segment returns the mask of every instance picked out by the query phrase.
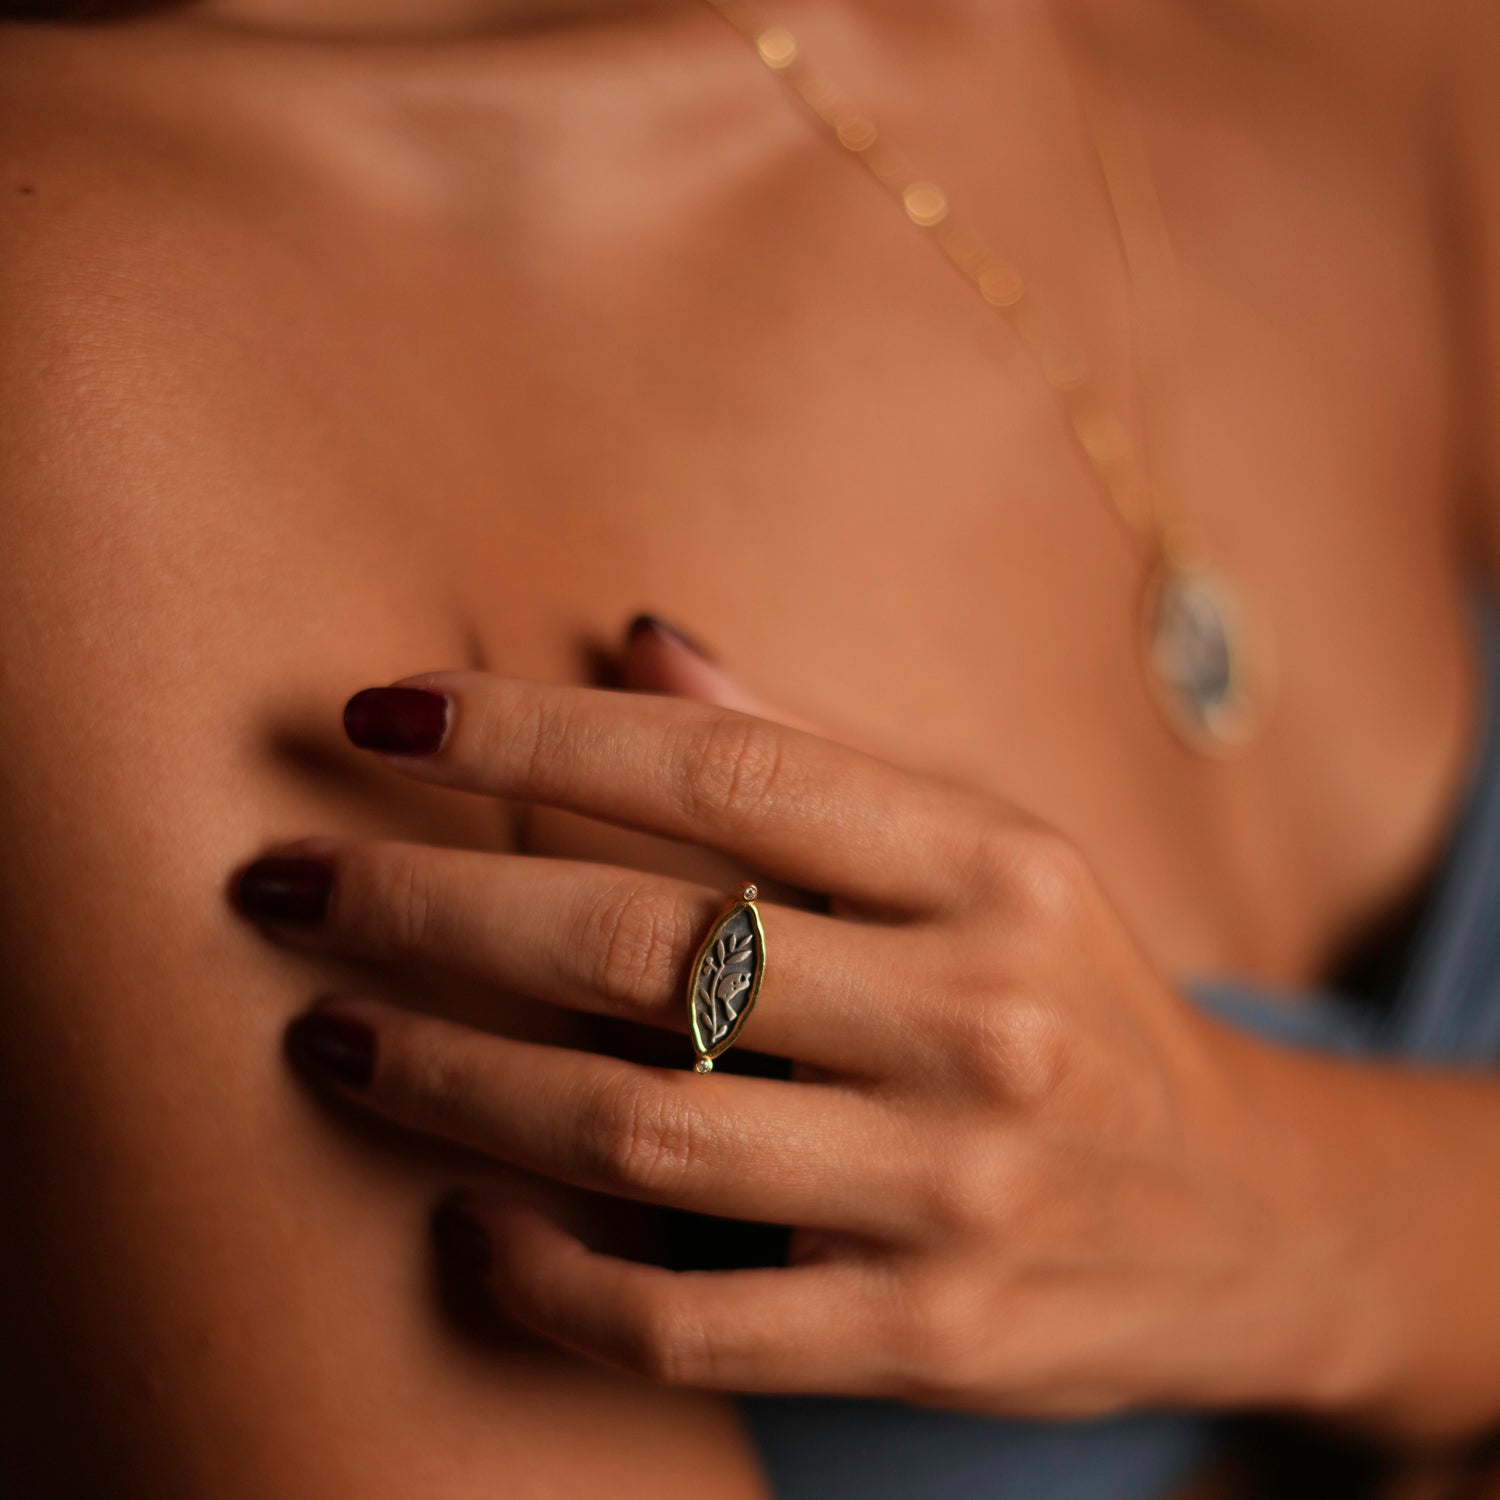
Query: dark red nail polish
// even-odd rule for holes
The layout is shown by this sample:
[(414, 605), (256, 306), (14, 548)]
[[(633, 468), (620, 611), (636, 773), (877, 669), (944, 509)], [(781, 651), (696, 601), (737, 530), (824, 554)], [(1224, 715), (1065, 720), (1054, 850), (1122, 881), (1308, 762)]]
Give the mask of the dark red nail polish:
[(449, 701), (445, 695), (421, 688), (389, 687), (362, 690), (349, 700), (344, 709), (344, 726), (349, 739), (358, 747), (390, 754), (414, 756), (432, 754), (441, 746), (448, 725)]
[(373, 1075), (376, 1052), (376, 1039), (373, 1030), (363, 1022), (345, 1017), (316, 1012), (298, 1017), (288, 1026), (285, 1036), (286, 1053), (297, 1067), (316, 1078), (333, 1081), (347, 1087), (360, 1088), (367, 1086)]
[(477, 1278), (486, 1274), (491, 1268), (493, 1256), (489, 1234), (479, 1222), (463, 1205), (463, 1195), (459, 1194), (444, 1200), (434, 1212), (432, 1223), (433, 1239), (439, 1255), (445, 1265), (464, 1276)]
[(326, 915), (333, 884), (333, 869), (326, 861), (308, 858), (277, 856), (255, 861), (242, 872), (236, 890), (236, 900), (241, 911), (254, 920), (310, 926), (321, 922)]
[(716, 659), (708, 650), (678, 627), (659, 617), (648, 613), (641, 613), (632, 620), (627, 630), (627, 637), (632, 643), (644, 635), (654, 634), (659, 637), (675, 641), (710, 664), (717, 664)]

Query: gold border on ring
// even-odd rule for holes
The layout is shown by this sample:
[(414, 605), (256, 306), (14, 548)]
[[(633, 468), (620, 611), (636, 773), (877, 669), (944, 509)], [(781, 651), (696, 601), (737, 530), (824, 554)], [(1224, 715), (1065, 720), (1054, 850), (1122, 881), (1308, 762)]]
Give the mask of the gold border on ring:
[[(703, 1075), (713, 1070), (713, 1061), (736, 1042), (756, 1003), (765, 971), (766, 945), (764, 930), (756, 899), (759, 893), (757, 884), (748, 881), (742, 884), (739, 895), (728, 902), (715, 919), (699, 947), (688, 972), (686, 995), (690, 1035), (696, 1055), (694, 1071)], [(747, 980), (747, 993), (737, 1010), (731, 1011), (729, 1027), (715, 1041), (711, 1035), (706, 1041), (700, 1022), (699, 987), (710, 965), (717, 962), (719, 969), (713, 985), (712, 1004), (727, 1003), (735, 996), (719, 997), (717, 991), (723, 979), (743, 977)], [(734, 971), (740, 960), (715, 947), (727, 927), (741, 911), (748, 913), (751, 935), (749, 954), (752, 964), (748, 971)]]

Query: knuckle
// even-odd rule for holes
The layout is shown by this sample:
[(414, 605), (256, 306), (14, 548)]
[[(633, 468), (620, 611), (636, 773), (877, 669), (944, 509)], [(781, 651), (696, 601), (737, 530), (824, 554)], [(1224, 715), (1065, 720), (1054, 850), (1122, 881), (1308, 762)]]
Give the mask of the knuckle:
[(752, 815), (767, 809), (775, 800), (784, 774), (781, 736), (769, 725), (748, 716), (727, 714), (707, 719), (688, 728), (681, 749), (681, 788), (685, 810), (697, 821)]
[(715, 1369), (703, 1322), (691, 1308), (670, 1296), (657, 1295), (643, 1300), (635, 1315), (626, 1362), (646, 1378), (666, 1385), (691, 1385), (711, 1383)]
[(432, 938), (435, 907), (434, 883), (419, 859), (397, 857), (386, 863), (379, 876), (381, 891), (377, 908), (388, 948), (397, 953), (421, 952)]
[(1084, 856), (1072, 841), (1050, 829), (1034, 829), (1025, 833), (1023, 854), (1018, 865), (1020, 881), (1017, 895), (1029, 919), (1044, 929), (1053, 930), (1071, 923), (1080, 911), (1089, 888), (1091, 873)]
[(948, 1058), (954, 1061), (960, 1074), (977, 1073), (982, 1077), (993, 1046), (992, 1012), (999, 1006), (998, 990), (1003, 980), (980, 960), (945, 976), (940, 1007), (931, 1018), (930, 1026)]
[(1036, 1107), (1054, 1094), (1069, 1071), (1071, 1049), (1066, 1027), (1056, 1008), (1034, 995), (985, 997), (960, 1008), (954, 1021), (960, 1070), (987, 1097), (1023, 1107)]
[(399, 1115), (421, 1119), (424, 1125), (440, 1133), (450, 1130), (458, 1133), (475, 1112), (476, 1090), (473, 1072), (459, 1053), (449, 1047), (427, 1043), (392, 1049), (383, 1039), (380, 1068), (388, 1101)]
[(896, 1342), (895, 1358), (903, 1397), (917, 1402), (939, 1404), (958, 1401), (977, 1384), (983, 1355), (976, 1291), (953, 1277), (931, 1274), (907, 1279), (894, 1323)]
[(594, 986), (612, 1005), (629, 1009), (663, 1010), (669, 1004), (690, 938), (688, 915), (674, 901), (629, 882), (611, 886), (591, 904), (582, 922), (581, 951), (595, 955)]
[(925, 1164), (921, 1188), (921, 1213), (923, 1223), (942, 1232), (947, 1236), (966, 1236), (988, 1222), (993, 1212), (993, 1203), (989, 1184), (971, 1161), (956, 1152), (935, 1153)]
[(634, 1082), (608, 1084), (596, 1090), (583, 1110), (581, 1125), (585, 1162), (601, 1179), (648, 1196), (670, 1196), (685, 1176), (692, 1159), (694, 1128), (690, 1106), (672, 1098), (658, 1085)]
[(1070, 919), (1078, 910), (1091, 884), (1091, 871), (1081, 851), (1071, 840), (1051, 827), (1027, 821), (987, 819), (976, 834), (973, 856), (976, 885), (986, 897), (1001, 899), (1009, 908), (1016, 909), (1028, 924), (1048, 928)]
[(520, 785), (531, 788), (555, 785), (560, 779), (559, 768), (566, 766), (574, 725), (566, 699), (543, 692), (507, 694), (504, 702), (486, 702), (486, 709), (472, 729), (473, 742), (472, 755), (478, 763), (514, 768)]
[(1008, 820), (987, 814), (972, 823), (972, 841), (969, 854), (970, 882), (976, 894), (986, 899), (1005, 895), (1017, 877), (1017, 864), (1020, 853), (1014, 825)]
[(1036, 997), (1021, 997), (999, 1005), (993, 1028), (993, 1053), (1005, 1059), (1002, 1074), (1009, 1098), (1024, 1105), (1036, 1105), (1054, 1094), (1068, 1074), (1071, 1054), (1067, 1029), (1058, 1010)]

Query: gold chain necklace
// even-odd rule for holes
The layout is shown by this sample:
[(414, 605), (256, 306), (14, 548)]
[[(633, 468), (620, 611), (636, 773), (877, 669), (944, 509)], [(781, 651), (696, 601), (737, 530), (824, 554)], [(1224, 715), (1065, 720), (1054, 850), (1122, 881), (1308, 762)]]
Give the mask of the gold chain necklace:
[[(1102, 400), (1088, 362), (1016, 269), (955, 214), (947, 191), (918, 173), (905, 153), (886, 138), (871, 115), (805, 60), (796, 37), (784, 26), (768, 23), (742, 0), (703, 0), (754, 48), (761, 61), (800, 97), (845, 153), (857, 160), (1033, 354), (1108, 502), (1142, 559), (1144, 580), (1139, 617), (1139, 654), (1151, 695), (1185, 745), (1205, 755), (1227, 756), (1247, 748), (1267, 718), (1272, 690), (1270, 640), (1251, 626), (1234, 590), (1207, 563), (1178, 520), (1166, 516), (1143, 454), (1138, 454), (1127, 427)], [(1102, 101), (1086, 101), (1084, 109), (1137, 303), (1140, 283), (1154, 270), (1159, 320), (1169, 301), (1162, 294), (1171, 266), (1170, 243), (1139, 136), (1127, 128), (1123, 100), (1110, 99), (1111, 129), (1104, 129)], [(1172, 361), (1142, 347), (1141, 319), (1133, 317), (1133, 352), (1144, 399), (1150, 372), (1161, 379)], [(1134, 178), (1135, 193), (1126, 191), (1125, 178)]]

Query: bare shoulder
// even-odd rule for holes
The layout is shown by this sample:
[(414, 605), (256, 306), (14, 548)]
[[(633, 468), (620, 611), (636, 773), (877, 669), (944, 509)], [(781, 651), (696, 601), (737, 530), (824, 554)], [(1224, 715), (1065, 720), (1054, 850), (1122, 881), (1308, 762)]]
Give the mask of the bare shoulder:
[(298, 234), (305, 232), (310, 208), (339, 180), (319, 151), (316, 113), (296, 108), (296, 70), (258, 65), (254, 45), (240, 51), (171, 27), (143, 25), (97, 28), (0, 25), (0, 298), (7, 335), (3, 351), (7, 419), (24, 423), (66, 409), (90, 417), (90, 430), (118, 439), (107, 417), (137, 400), (177, 420), (200, 410), (215, 423), (220, 445), (233, 439), (223, 424), (227, 409), (293, 396), (269, 357), (268, 324), (297, 282)]
[[(98, 27), (0, 24), (0, 183), (6, 211), (0, 218), (5, 269), (11, 275), (29, 268), (40, 274), (27, 290), (44, 290), (48, 266), (74, 289), (119, 273), (142, 283), (141, 271), (152, 256), (183, 249), (183, 232), (233, 234), (290, 201), (288, 173), (298, 160), (317, 170), (317, 142), (307, 137), (314, 118), (296, 108), (298, 73), (253, 44), (228, 45), (209, 31), (145, 22)], [(154, 283), (180, 294), (192, 265), (158, 261)]]
[[(105, 622), (124, 620), (158, 651), (156, 673), (192, 670), (184, 657), (192, 640), (231, 670), (274, 643), (273, 619), (283, 596), (297, 599), (309, 619), (326, 605), (352, 621), (381, 608), (348, 540), (363, 535), (365, 557), (379, 544), (378, 508), (350, 516), (332, 456), (282, 344), (266, 335), (267, 301), (280, 225), (256, 179), (225, 170), (227, 145), (205, 139), (214, 120), (235, 119), (237, 110), (198, 108), (189, 97), (202, 75), (172, 59), (175, 93), (151, 75), (158, 55), (133, 33), (3, 26), (0, 33), (0, 326), (0, 536), (14, 587), (6, 592), (10, 627), (75, 629), (90, 621), (92, 651), (74, 659), (74, 671), (86, 672), (97, 650), (104, 682), (124, 682), (125, 673), (105, 671), (124, 643)], [(244, 619), (232, 630), (219, 607), (230, 586), (265, 621), (254, 641)], [(421, 632), (415, 613), (402, 623), (408, 636)], [(336, 634), (325, 641), (328, 660), (340, 649)]]
[[(317, 364), (346, 354), (285, 332), (324, 295), (323, 265), (305, 251), (336, 175), (294, 105), (297, 78), (191, 36), (147, 25), (90, 29), (0, 25), (0, 366), (0, 535), (25, 598), (43, 612), (73, 603), (99, 610), (117, 589), (185, 609), (231, 581), (270, 618), (283, 591), (307, 608), (325, 598), (352, 640), (376, 617), (393, 654), (428, 639), (419, 598), (393, 599), (389, 570), (376, 588), (379, 554), (395, 555), (409, 543), (410, 506), (352, 482), (328, 393), (339, 384)], [(418, 580), (421, 560), (407, 551), (404, 578)], [(329, 659), (340, 649), (338, 632), (324, 638)]]

